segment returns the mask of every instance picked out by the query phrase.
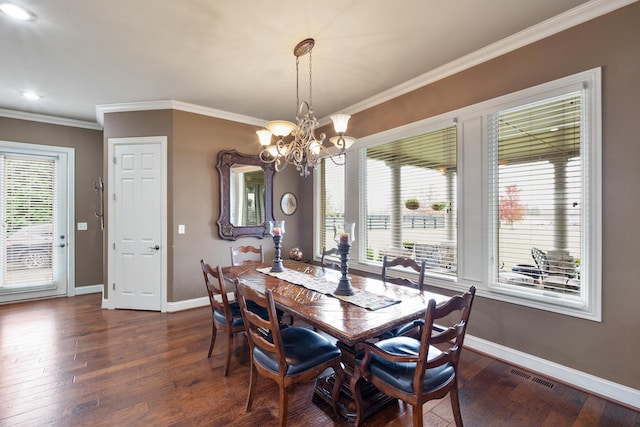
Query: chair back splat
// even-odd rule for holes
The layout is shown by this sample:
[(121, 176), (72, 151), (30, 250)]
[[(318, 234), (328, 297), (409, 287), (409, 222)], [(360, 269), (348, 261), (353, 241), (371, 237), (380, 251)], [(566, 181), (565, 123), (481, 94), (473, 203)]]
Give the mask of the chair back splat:
[[(426, 401), (443, 398), (450, 393), (451, 400), (456, 426), (463, 427), (459, 402), (457, 381), (458, 367), (476, 288), (472, 285), (468, 292), (455, 296), (440, 306), (436, 306), (435, 299), (428, 302), (422, 333), (420, 339), (401, 336), (380, 341), (376, 343), (368, 342), (358, 344), (356, 349), (364, 352), (357, 358), (354, 373), (350, 384), (358, 410), (356, 425), (360, 425), (363, 402), (361, 397), (362, 379), (368, 381), (385, 394), (404, 401), (413, 407), (413, 426), (419, 427), (423, 426), (422, 406)], [(444, 320), (440, 324), (451, 324), (440, 331), (434, 330), (434, 323), (440, 319)]]
[(262, 246), (257, 247), (249, 245), (245, 245), (234, 248), (230, 246), (231, 264), (233, 266), (249, 264), (255, 264), (264, 263), (264, 256)]
[[(250, 386), (246, 404), (246, 411), (251, 410), (258, 375), (269, 378), (278, 384), (280, 399), (279, 418), (281, 426), (285, 426), (287, 421), (289, 388), (296, 383), (312, 381), (330, 366), (334, 371), (336, 380), (332, 391), (333, 402), (337, 402), (344, 375), (341, 363), (341, 353), (338, 347), (319, 334), (308, 329), (297, 327), (282, 327), (278, 324), (274, 298), (270, 290), (258, 290), (239, 282), (237, 288), (239, 301), (247, 330), (251, 354)], [(247, 301), (251, 301), (267, 310), (269, 315), (267, 321), (247, 308)]]
[[(416, 288), (422, 291), (423, 289), (425, 265), (425, 261), (418, 263), (415, 259), (403, 257), (390, 258), (385, 254), (383, 261), (381, 277), (382, 281), (389, 283)], [(411, 269), (418, 273), (418, 281), (413, 281), (405, 277), (395, 276), (391, 273), (390, 269), (399, 266)]]
[(336, 247), (328, 249), (326, 247), (323, 247), (322, 252), (321, 262), (322, 268), (339, 269), (340, 267), (340, 262), (338, 250)]
[[(424, 282), (425, 260), (419, 263), (414, 259), (402, 257), (392, 258), (385, 255), (383, 259), (381, 278), (383, 282), (397, 285), (410, 287), (422, 291), (424, 286)], [(385, 332), (376, 338), (383, 339), (390, 338), (396, 336), (409, 335), (419, 337), (422, 325), (422, 322), (410, 322)], [(403, 267), (414, 271), (418, 273), (418, 277), (417, 281), (410, 280), (409, 278), (395, 275), (393, 267)]]

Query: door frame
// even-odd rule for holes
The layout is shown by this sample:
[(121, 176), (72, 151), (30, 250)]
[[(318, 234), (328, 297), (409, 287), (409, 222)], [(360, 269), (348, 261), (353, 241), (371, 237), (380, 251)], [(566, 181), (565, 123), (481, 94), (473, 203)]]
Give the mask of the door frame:
[[(75, 296), (75, 189), (75, 149), (71, 147), (56, 146), (1, 140), (0, 143), (4, 151), (10, 152), (13, 150), (20, 153), (28, 151), (35, 155), (42, 153), (46, 154), (55, 153), (64, 154), (66, 157), (66, 169), (64, 173), (66, 176), (66, 186), (62, 190), (66, 196), (66, 203), (64, 206), (66, 210), (66, 218), (65, 222), (67, 229), (66, 235), (67, 255), (65, 269), (66, 267), (66, 291), (53, 297), (57, 297), (64, 296), (71, 297)], [(24, 294), (29, 296), (12, 301), (17, 302), (25, 300), (52, 297), (51, 295), (47, 295), (47, 291), (29, 291)]]
[(115, 251), (115, 215), (109, 214), (113, 209), (115, 182), (115, 149), (116, 145), (136, 144), (140, 145), (155, 144), (160, 144), (161, 148), (161, 229), (161, 247), (164, 249), (160, 251), (162, 269), (161, 274), (161, 312), (167, 312), (167, 255), (168, 251), (167, 208), (167, 184), (168, 180), (167, 173), (167, 150), (168, 140), (167, 136), (148, 136), (142, 137), (108, 138), (107, 143), (107, 178), (107, 187), (105, 191), (107, 219), (107, 279), (105, 287), (108, 297), (104, 302), (103, 306), (109, 309), (115, 309), (115, 298), (113, 298), (113, 281), (115, 277), (115, 264), (116, 260)]

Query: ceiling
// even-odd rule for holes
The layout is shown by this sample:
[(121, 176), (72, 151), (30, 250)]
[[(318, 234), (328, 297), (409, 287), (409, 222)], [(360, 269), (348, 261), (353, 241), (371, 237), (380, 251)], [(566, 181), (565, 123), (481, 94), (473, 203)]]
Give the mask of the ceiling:
[[(97, 123), (96, 106), (153, 101), (174, 100), (244, 116), (252, 120), (294, 119), (296, 110), (296, 79), (294, 45), (309, 36), (316, 40), (313, 56), (313, 108), (318, 119), (339, 111), (353, 113), (368, 100), (409, 89), (408, 83), (421, 84), (430, 76), (453, 71), (540, 38), (632, 2), (628, 0), (437, 0), (327, 0), (312, 2), (305, 0), (255, 0), (249, 1), (215, 0), (111, 0), (107, 1), (61, 0), (52, 1), (14, 0), (37, 16), (34, 21), (15, 21), (0, 12), (0, 116), (15, 111)], [(308, 56), (301, 57), (300, 80), (301, 98), (308, 93)], [(29, 89), (38, 92), (43, 98), (31, 102), (21, 95)]]

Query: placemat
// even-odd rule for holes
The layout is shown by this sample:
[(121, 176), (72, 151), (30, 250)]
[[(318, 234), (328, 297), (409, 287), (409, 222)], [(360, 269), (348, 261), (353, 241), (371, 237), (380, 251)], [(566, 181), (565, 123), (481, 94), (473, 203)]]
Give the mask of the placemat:
[(326, 294), (366, 309), (372, 310), (376, 310), (402, 302), (387, 297), (366, 291), (355, 290), (355, 294), (351, 296), (345, 296), (335, 295), (334, 292), (339, 282), (340, 276), (329, 275), (319, 276), (313, 276), (304, 272), (288, 269), (282, 272), (271, 272), (269, 267), (256, 269), (257, 271), (306, 288), (321, 293)]

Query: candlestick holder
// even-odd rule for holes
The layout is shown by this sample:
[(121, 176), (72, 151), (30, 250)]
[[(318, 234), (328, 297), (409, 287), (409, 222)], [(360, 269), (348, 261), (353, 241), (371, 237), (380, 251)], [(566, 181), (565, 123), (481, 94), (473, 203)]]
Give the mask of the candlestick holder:
[(347, 275), (348, 271), (348, 256), (351, 246), (347, 243), (338, 243), (338, 253), (340, 254), (341, 264), (341, 277), (339, 281), (338, 286), (334, 292), (335, 295), (344, 296), (350, 296), (356, 294), (352, 287), (350, 279)]
[(355, 223), (345, 222), (339, 227), (335, 225), (334, 230), (334, 238), (338, 246), (337, 246), (341, 261), (341, 277), (339, 281), (338, 286), (334, 292), (335, 295), (344, 296), (354, 295), (355, 291), (352, 289), (351, 282), (348, 276), (348, 255), (352, 244), (355, 240)]
[(281, 255), (281, 246), (282, 236), (278, 235), (273, 236), (275, 251), (275, 255), (272, 267), (270, 271), (273, 272), (282, 272), (285, 270), (282, 262)]
[(273, 272), (281, 272), (285, 271), (282, 261), (281, 256), (281, 249), (282, 237), (285, 232), (284, 224), (284, 220), (280, 221), (269, 221), (269, 233), (273, 238), (274, 242), (275, 254), (272, 267), (270, 271)]

